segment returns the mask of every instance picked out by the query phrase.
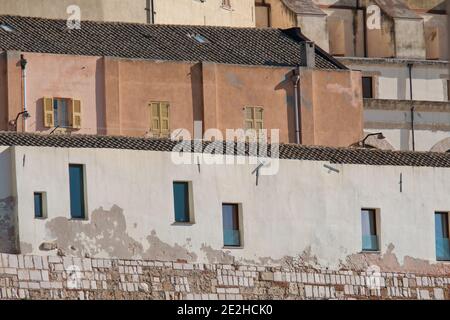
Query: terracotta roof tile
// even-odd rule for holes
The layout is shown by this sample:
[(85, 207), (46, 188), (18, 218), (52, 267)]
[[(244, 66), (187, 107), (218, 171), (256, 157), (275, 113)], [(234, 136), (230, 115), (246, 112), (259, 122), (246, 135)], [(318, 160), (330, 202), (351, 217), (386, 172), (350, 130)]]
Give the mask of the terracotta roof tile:
[[(279, 154), (273, 156), (282, 159), (325, 161), (337, 164), (351, 164), (393, 166), (438, 167), (450, 168), (450, 153), (418, 152), (394, 151), (386, 151), (373, 149), (351, 148), (337, 148), (317, 146), (307, 146), (292, 144), (279, 144)], [(179, 142), (163, 139), (156, 139), (116, 136), (84, 135), (52, 135), (28, 133), (0, 132), (0, 146), (32, 146), (41, 147), (74, 148), (117, 149), (140, 150), (171, 152)], [(232, 142), (228, 142), (233, 154), (244, 155), (255, 155), (254, 149), (246, 143), (243, 147)], [(185, 141), (186, 150), (196, 150), (192, 141)], [(201, 151), (211, 147), (211, 142), (203, 142)], [(217, 145), (222, 144), (222, 150), (227, 151), (226, 142), (216, 142)], [(204, 152), (211, 153), (211, 149)]]

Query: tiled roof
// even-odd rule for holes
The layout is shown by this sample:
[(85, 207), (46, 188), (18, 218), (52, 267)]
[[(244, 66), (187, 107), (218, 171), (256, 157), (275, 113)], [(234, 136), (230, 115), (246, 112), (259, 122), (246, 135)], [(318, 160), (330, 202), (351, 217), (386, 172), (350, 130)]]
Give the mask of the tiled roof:
[(292, 11), (297, 14), (305, 14), (322, 15), (326, 15), (326, 13), (319, 8), (312, 0), (282, 0), (283, 3)]
[[(299, 33), (292, 32), (292, 29), (285, 30), (266, 28), (241, 28), (202, 26), (164, 25), (156, 25), (125, 23), (81, 21), (81, 29), (68, 30), (66, 20), (56, 20), (39, 18), (12, 16), (0, 16), (0, 23), (12, 27), (12, 32), (0, 28), (0, 51), (11, 50), (31, 52), (93, 56), (105, 56), (140, 59), (195, 62), (200, 61), (231, 64), (281, 66), (288, 66), (307, 65), (301, 56), (302, 48), (301, 42), (308, 39)], [(345, 68), (342, 64), (319, 48), (316, 49), (316, 64), (318, 68), (334, 69)], [(206, 43), (201, 43), (194, 38), (195, 35), (200, 35), (206, 39)]]
[[(338, 148), (315, 146), (306, 146), (291, 144), (280, 144), (278, 158), (285, 159), (320, 161), (326, 161), (337, 164), (351, 164), (397, 166), (438, 167), (450, 168), (450, 153), (418, 152), (390, 151), (356, 148)], [(51, 135), (27, 133), (0, 132), (0, 146), (33, 146), (40, 147), (118, 149), (157, 151), (171, 152), (179, 142), (166, 139), (161, 140), (155, 139), (118, 136), (80, 135)], [(253, 154), (247, 143), (243, 149), (233, 142), (229, 142), (233, 148), (233, 154), (244, 155)], [(186, 141), (186, 150), (194, 150), (192, 141)], [(201, 148), (205, 149), (212, 142), (204, 142)], [(216, 142), (223, 144), (223, 150), (226, 151), (225, 142)]]

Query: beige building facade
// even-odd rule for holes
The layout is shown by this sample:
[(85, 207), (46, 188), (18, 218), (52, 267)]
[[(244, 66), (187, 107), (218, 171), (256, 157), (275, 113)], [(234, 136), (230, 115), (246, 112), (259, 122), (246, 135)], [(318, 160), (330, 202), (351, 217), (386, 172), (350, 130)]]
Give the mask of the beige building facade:
[(203, 25), (213, 25), (243, 27), (251, 27), (255, 25), (254, 0), (210, 0), (206, 1), (196, 0), (0, 0), (0, 15), (17, 15), (57, 19), (76, 19), (96, 21), (112, 21), (138, 23)]

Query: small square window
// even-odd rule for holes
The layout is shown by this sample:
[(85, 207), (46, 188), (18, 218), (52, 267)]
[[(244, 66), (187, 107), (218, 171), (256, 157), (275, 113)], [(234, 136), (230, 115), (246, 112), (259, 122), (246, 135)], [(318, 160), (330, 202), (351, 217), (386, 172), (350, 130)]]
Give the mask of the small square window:
[(37, 218), (41, 219), (46, 218), (46, 214), (45, 193), (41, 192), (34, 192), (34, 214), (35, 218)]

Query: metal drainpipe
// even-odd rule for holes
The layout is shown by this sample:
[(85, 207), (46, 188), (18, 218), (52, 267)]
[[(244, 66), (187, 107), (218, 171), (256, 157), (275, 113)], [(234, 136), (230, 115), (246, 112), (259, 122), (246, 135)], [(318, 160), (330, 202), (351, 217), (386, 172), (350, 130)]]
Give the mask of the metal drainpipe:
[(26, 70), (27, 60), (25, 59), (23, 54), (21, 54), (20, 65), (21, 65), (22, 75), (23, 96), (23, 108), (24, 116), (22, 116), (23, 122), (23, 132), (27, 132), (27, 118), (26, 114), (27, 108), (27, 79)]
[(300, 136), (300, 121), (299, 100), (299, 91), (300, 71), (300, 67), (298, 67), (298, 68), (294, 70), (294, 75), (292, 76), (292, 80), (294, 85), (294, 89), (295, 117), (295, 128), (296, 140), (296, 144), (300, 144), (301, 143)]
[(147, 9), (146, 7), (147, 13), (147, 23), (149, 24), (153, 24), (155, 23), (154, 18), (154, 0), (147, 0)]
[(408, 63), (409, 74), (410, 90), (410, 95), (411, 107), (410, 111), (411, 117), (411, 124), (412, 144), (412, 150), (415, 151), (415, 135), (414, 120), (414, 116), (415, 108), (413, 104), (413, 95), (412, 76), (412, 71), (413, 65), (412, 63)]

